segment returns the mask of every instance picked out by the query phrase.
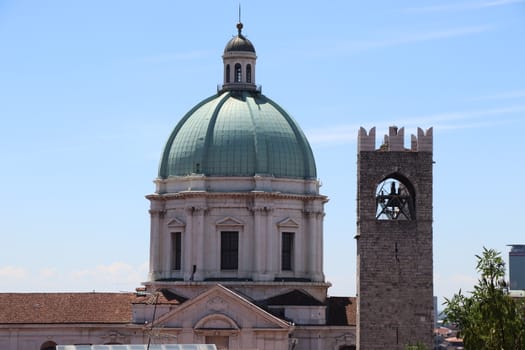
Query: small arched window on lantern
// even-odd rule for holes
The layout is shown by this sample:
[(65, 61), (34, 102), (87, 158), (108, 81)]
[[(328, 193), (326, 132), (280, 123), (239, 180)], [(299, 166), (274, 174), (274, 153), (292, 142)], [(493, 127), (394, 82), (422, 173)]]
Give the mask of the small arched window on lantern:
[(225, 79), (226, 83), (230, 83), (230, 66), (228, 63), (226, 66), (225, 75)]
[(242, 80), (242, 71), (241, 64), (237, 63), (236, 65), (235, 63), (235, 82), (241, 82)]
[(415, 220), (415, 196), (413, 188), (409, 181), (396, 176), (397, 177), (389, 177), (379, 183), (376, 189), (376, 220)]
[(251, 83), (251, 75), (252, 71), (251, 66), (250, 64), (247, 64), (246, 69), (246, 81), (247, 83)]

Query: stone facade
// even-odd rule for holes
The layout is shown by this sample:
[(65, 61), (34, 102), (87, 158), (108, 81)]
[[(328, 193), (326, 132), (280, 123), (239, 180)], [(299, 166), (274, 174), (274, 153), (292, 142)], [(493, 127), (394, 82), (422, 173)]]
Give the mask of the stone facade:
[[(324, 282), (322, 263), (322, 234), (324, 211), (323, 207), (328, 198), (317, 193), (318, 183), (313, 192), (297, 193), (296, 188), (299, 184), (304, 192), (305, 180), (267, 179), (273, 183), (273, 188), (257, 189), (257, 180), (238, 177), (235, 182), (230, 179), (208, 179), (209, 182), (222, 182), (221, 188), (216, 188), (211, 183), (203, 188), (195, 188), (175, 189), (168, 193), (155, 193), (147, 197), (151, 202), (150, 275), (148, 285), (155, 281), (203, 281), (248, 280), (256, 282), (272, 282), (276, 280), (299, 280), (317, 282)], [(230, 270), (221, 269), (220, 234), (224, 231), (238, 232), (239, 238), (239, 268)], [(282, 232), (292, 232), (294, 236), (294, 253), (291, 259), (292, 269), (283, 269), (281, 265)], [(181, 234), (180, 267), (174, 268), (174, 254), (172, 238), (177, 231)], [(161, 180), (163, 185), (167, 182), (186, 182), (186, 178), (172, 178), (168, 180)], [(246, 181), (246, 186), (239, 190), (239, 185)], [(309, 180), (306, 185), (313, 181)]]
[[(423, 343), (431, 349), (433, 322), (433, 271), (432, 248), (432, 128), (425, 132), (419, 130), (418, 137), (412, 136), (411, 150), (403, 147), (404, 130), (392, 127), (379, 150), (375, 148), (375, 128), (368, 133), (361, 127), (358, 140), (357, 241), (357, 291), (358, 295), (357, 326), (357, 349), (367, 350), (380, 349), (404, 349), (407, 344)], [(392, 194), (378, 189), (379, 184), (390, 178), (394, 184)], [(382, 220), (380, 215), (383, 209), (392, 211), (389, 219)], [(380, 207), (381, 199), (385, 199), (384, 208)], [(398, 215), (406, 209), (406, 217)]]

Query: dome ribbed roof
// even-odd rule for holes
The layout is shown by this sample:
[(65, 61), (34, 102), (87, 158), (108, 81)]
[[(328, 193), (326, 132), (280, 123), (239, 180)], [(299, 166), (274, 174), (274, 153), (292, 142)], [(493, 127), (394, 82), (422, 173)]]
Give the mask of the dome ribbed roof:
[(219, 95), (215, 95), (199, 103), (183, 117), (170, 136), (164, 150), (159, 171), (159, 178), (165, 178), (172, 176), (184, 176), (192, 174), (202, 174), (206, 176), (243, 176), (266, 175), (283, 178), (316, 179), (316, 171), (314, 158), (309, 143), (298, 125), (279, 105), (262, 94), (252, 91), (226, 91)]
[(238, 31), (238, 35), (231, 39), (227, 44), (224, 50), (224, 53), (233, 52), (251, 52), (255, 54), (255, 49), (253, 45), (246, 37), (242, 35), (243, 24), (239, 21), (236, 27), (237, 27)]
[(241, 34), (239, 34), (230, 40), (227, 44), (224, 50), (224, 53), (238, 51), (251, 52), (255, 53), (255, 49), (252, 43), (245, 37)]

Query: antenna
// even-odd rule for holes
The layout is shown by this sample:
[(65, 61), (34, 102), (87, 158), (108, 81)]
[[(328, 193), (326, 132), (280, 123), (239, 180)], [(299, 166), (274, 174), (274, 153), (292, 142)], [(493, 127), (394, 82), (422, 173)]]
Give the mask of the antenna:
[(238, 19), (239, 17), (238, 23), (241, 23), (241, 3), (239, 3), (238, 12)]
[(236, 26), (238, 30), (238, 35), (241, 36), (241, 32), (243, 27), (241, 20), (241, 5), (239, 2), (238, 13), (239, 20)]

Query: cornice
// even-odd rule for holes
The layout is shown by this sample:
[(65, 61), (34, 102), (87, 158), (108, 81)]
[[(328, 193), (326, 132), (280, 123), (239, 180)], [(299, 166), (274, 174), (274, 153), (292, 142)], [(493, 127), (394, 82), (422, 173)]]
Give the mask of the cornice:
[(150, 200), (157, 200), (164, 201), (174, 199), (207, 198), (205, 199), (226, 198), (255, 199), (255, 198), (274, 199), (290, 199), (306, 201), (320, 200), (324, 203), (328, 202), (328, 197), (324, 195), (300, 194), (293, 194), (277, 192), (261, 192), (257, 191), (249, 192), (217, 192), (195, 191), (182, 191), (184, 192), (168, 193), (164, 193), (162, 194), (156, 193), (144, 196)]

